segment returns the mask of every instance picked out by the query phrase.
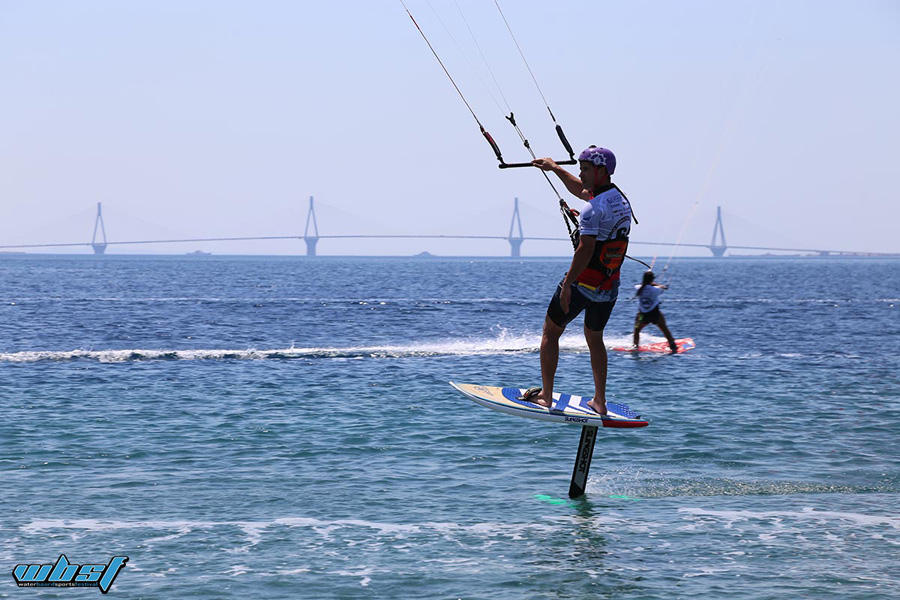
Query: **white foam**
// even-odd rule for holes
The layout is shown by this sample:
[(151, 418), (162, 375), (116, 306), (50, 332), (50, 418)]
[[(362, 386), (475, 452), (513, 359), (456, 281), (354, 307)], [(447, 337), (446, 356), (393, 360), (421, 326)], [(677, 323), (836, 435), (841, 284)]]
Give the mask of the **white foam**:
[(329, 574), (353, 577), (361, 577), (360, 584), (363, 587), (367, 587), (371, 581), (371, 576), (374, 572), (372, 568), (364, 567), (353, 571), (345, 570), (330, 571)]
[(271, 573), (271, 575), (282, 575), (286, 576), (303, 574), (311, 571), (311, 568), (299, 567), (301, 568), (280, 570)]
[(31, 535), (42, 535), (53, 529), (74, 530), (82, 530), (91, 532), (102, 531), (114, 531), (124, 529), (151, 529), (174, 530), (182, 535), (190, 532), (194, 529), (214, 527), (221, 523), (202, 521), (161, 521), (151, 520), (129, 521), (110, 521), (95, 519), (38, 519), (24, 525), (20, 528), (23, 533)]
[(849, 521), (862, 526), (886, 526), (900, 530), (900, 516), (869, 515), (861, 513), (855, 513), (817, 510), (810, 507), (806, 507), (799, 511), (768, 511), (760, 512), (744, 510), (716, 510), (697, 508), (679, 508), (677, 512), (700, 516), (706, 516), (717, 517), (727, 521), (745, 521), (751, 519), (758, 519), (779, 521), (786, 518), (796, 520), (832, 520)]
[(697, 571), (693, 572), (686, 573), (682, 576), (685, 578), (689, 578), (713, 575), (720, 573), (724, 573), (729, 572), (733, 569), (729, 568), (722, 568), (704, 567)]
[(38, 519), (19, 527), (22, 534), (43, 536), (55, 530), (78, 531), (85, 533), (141, 529), (169, 531), (174, 532), (168, 537), (185, 535), (197, 530), (205, 530), (221, 527), (233, 527), (243, 531), (251, 545), (259, 544), (265, 531), (276, 526), (308, 528), (325, 538), (339, 530), (364, 528), (376, 531), (380, 535), (401, 538), (407, 535), (423, 533), (466, 534), (485, 536), (503, 535), (508, 536), (517, 535), (524, 529), (546, 533), (557, 530), (557, 527), (547, 523), (554, 520), (550, 517), (542, 523), (524, 523), (518, 524), (486, 522), (464, 525), (456, 523), (430, 522), (411, 524), (376, 522), (357, 519), (347, 519), (327, 521), (308, 517), (286, 517), (265, 521), (197, 521), (175, 520), (170, 521), (154, 520), (116, 521), (93, 519)]

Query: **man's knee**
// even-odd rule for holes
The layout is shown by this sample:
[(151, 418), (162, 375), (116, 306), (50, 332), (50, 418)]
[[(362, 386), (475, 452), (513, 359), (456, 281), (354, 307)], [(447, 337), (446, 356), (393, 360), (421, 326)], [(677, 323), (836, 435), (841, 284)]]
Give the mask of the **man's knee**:
[(586, 326), (585, 325), (584, 331), (585, 337), (587, 342), (589, 346), (603, 345), (603, 330), (593, 330)]
[(561, 336), (565, 329), (565, 326), (561, 326), (556, 324), (548, 315), (545, 319), (543, 330), (543, 335), (546, 337), (558, 339)]

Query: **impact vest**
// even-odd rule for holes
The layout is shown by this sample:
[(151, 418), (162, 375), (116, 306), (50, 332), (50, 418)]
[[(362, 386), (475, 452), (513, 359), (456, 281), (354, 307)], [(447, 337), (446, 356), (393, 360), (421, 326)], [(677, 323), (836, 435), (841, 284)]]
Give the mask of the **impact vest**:
[(586, 203), (580, 215), (579, 230), (581, 235), (596, 235), (597, 241), (588, 265), (576, 279), (577, 284), (596, 290), (611, 290), (620, 277), (620, 269), (626, 255), (632, 218), (631, 206), (625, 196), (613, 183), (599, 189), (594, 197)]

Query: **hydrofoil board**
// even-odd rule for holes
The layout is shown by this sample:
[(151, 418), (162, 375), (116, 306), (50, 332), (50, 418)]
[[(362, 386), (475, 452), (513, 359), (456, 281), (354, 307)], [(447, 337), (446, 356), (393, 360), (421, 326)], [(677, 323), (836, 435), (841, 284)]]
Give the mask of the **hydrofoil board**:
[(522, 399), (525, 389), (510, 387), (499, 387), (468, 384), (458, 384), (450, 382), (451, 386), (480, 405), (500, 412), (528, 418), (587, 426), (627, 428), (645, 427), (650, 423), (624, 404), (607, 401), (608, 415), (600, 415), (586, 404), (592, 398), (554, 392), (552, 407), (548, 408)]

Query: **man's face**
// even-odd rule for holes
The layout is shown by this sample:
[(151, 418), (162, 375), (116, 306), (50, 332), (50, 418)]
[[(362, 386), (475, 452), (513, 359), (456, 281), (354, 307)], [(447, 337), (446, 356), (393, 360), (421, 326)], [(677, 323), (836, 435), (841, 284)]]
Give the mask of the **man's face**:
[(591, 190), (596, 186), (599, 172), (599, 168), (595, 166), (589, 161), (579, 161), (580, 173), (580, 178), (585, 189)]

